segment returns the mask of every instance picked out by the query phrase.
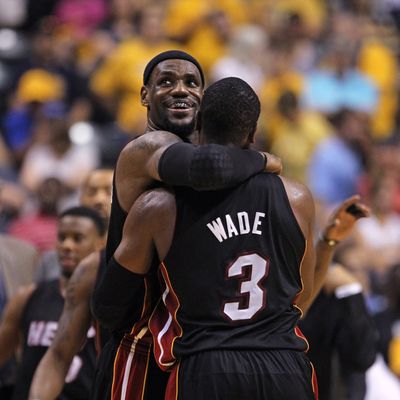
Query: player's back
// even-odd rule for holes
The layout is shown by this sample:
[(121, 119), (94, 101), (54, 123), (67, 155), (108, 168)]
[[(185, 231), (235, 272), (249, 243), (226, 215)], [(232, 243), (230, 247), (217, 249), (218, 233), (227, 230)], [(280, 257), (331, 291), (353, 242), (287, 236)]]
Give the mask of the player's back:
[(306, 350), (307, 344), (300, 337), (296, 325), (301, 313), (293, 303), (302, 287), (300, 272), (301, 263), (305, 250), (305, 239), (291, 208), (282, 180), (276, 175), (260, 174), (234, 189), (218, 192), (200, 193), (181, 188), (176, 189), (176, 224), (172, 245), (160, 268), (164, 287), (163, 297), (167, 310), (161, 305), (152, 319), (150, 326), (155, 338), (156, 353), (159, 363), (166, 368), (175, 358), (210, 349), (284, 349)]

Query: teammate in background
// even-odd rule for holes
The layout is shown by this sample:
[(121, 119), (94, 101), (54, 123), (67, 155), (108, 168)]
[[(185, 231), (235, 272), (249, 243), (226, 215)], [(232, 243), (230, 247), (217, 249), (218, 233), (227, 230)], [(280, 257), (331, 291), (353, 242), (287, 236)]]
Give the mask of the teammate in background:
[[(32, 284), (19, 292), (7, 305), (0, 328), (0, 363), (4, 362), (9, 356), (13, 354), (19, 343), (19, 337), (23, 336), (23, 349), (22, 356), (18, 371), (13, 400), (27, 400), (31, 379), (38, 364), (50, 345), (57, 330), (59, 318), (63, 308), (67, 285), (70, 277), (78, 264), (84, 257), (104, 246), (106, 226), (104, 221), (96, 211), (85, 207), (74, 207), (63, 212), (59, 217), (57, 241), (57, 250), (62, 271), (60, 278), (55, 280), (42, 283), (37, 286)], [(66, 399), (88, 399), (95, 365), (94, 328), (87, 331), (87, 341), (82, 350), (71, 364), (62, 395)]]
[[(117, 162), (114, 177), (112, 208), (106, 250), (106, 260), (110, 259), (121, 240), (124, 223), (128, 212), (139, 195), (156, 185), (156, 180), (171, 184), (190, 186), (199, 190), (224, 188), (232, 186), (265, 169), (271, 172), (280, 172), (282, 166), (280, 160), (272, 155), (251, 150), (228, 148), (214, 144), (203, 146), (196, 146), (187, 142), (197, 142), (196, 119), (204, 88), (204, 76), (200, 65), (193, 57), (183, 51), (171, 50), (157, 55), (147, 64), (143, 76), (143, 86), (141, 92), (141, 102), (147, 109), (148, 122), (146, 133), (129, 143), (122, 151)], [(93, 399), (98, 399), (106, 397), (113, 380), (112, 373), (115, 351), (124, 333), (131, 331), (132, 324), (139, 316), (142, 303), (149, 300), (144, 298), (144, 282), (136, 299), (130, 299), (131, 308), (118, 332), (113, 332), (111, 340), (107, 343), (100, 356)], [(157, 385), (150, 385), (147, 399), (160, 397)], [(148, 375), (159, 372), (151, 358)], [(110, 292), (110, 297), (118, 296), (119, 288), (113, 288)], [(160, 293), (153, 289), (154, 299), (158, 299)], [(147, 315), (143, 313), (143, 323), (147, 323)], [(156, 279), (149, 279), (147, 283), (153, 285)], [(161, 380), (162, 376), (157, 376), (156, 380)], [(100, 272), (98, 279), (103, 276)]]
[[(103, 250), (94, 252), (81, 261), (72, 275), (68, 285), (64, 308), (59, 321), (59, 327), (52, 343), (46, 352), (34, 374), (30, 392), (30, 398), (55, 399), (61, 393), (69, 367), (74, 357), (79, 351), (84, 340), (87, 332), (93, 321), (90, 309), (90, 300), (94, 287), (98, 270), (105, 267), (105, 255)], [(98, 169), (91, 172), (82, 188), (81, 199), (82, 204), (98, 211), (108, 224), (111, 202), (111, 191), (113, 170), (108, 169)], [(98, 353), (107, 337), (106, 332), (96, 324), (96, 341)]]
[[(309, 191), (302, 185), (271, 174), (259, 174), (236, 188), (222, 191), (201, 193), (182, 187), (172, 191), (157, 189), (142, 194), (130, 210), (124, 228), (122, 241), (109, 264), (107, 270), (96, 291), (94, 301), (98, 315), (105, 324), (122, 324), (127, 313), (119, 311), (142, 291), (143, 282), (147, 282), (154, 271), (151, 264), (155, 254), (161, 259), (160, 273), (163, 296), (150, 322), (157, 362), (161, 368), (172, 372), (167, 387), (166, 398), (192, 399), (256, 399), (315, 398), (312, 368), (304, 353), (307, 344), (297, 327), (301, 307), (306, 308), (319, 289), (333, 250), (332, 242), (345, 234), (346, 227), (335, 222), (328, 227), (326, 233), (334, 233), (336, 237), (321, 241), (316, 248), (323, 256), (316, 268), (313, 243), (314, 203)], [(238, 148), (247, 148), (253, 140), (260, 108), (257, 96), (246, 83), (236, 78), (228, 78), (215, 83), (206, 90), (200, 110), (200, 143), (215, 143)], [(138, 385), (148, 362), (147, 326), (140, 319), (121, 343), (115, 365), (113, 398), (140, 399), (144, 389)], [(350, 205), (358, 202), (356, 196), (343, 205), (337, 212), (340, 217)], [(116, 286), (119, 291), (117, 296), (110, 295)], [(145, 302), (141, 315), (148, 312)]]

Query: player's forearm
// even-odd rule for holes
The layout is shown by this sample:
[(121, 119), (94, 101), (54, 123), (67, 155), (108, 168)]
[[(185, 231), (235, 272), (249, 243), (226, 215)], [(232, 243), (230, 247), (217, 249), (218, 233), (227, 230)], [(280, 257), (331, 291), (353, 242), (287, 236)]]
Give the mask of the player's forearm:
[(158, 173), (162, 181), (170, 185), (191, 187), (197, 190), (215, 190), (227, 188), (234, 186), (244, 181), (259, 172), (264, 171), (267, 162), (266, 157), (263, 153), (252, 150), (246, 150), (214, 144), (205, 145), (197, 147), (187, 143), (176, 143), (167, 148), (163, 153), (158, 162)]
[(142, 308), (144, 292), (144, 277), (129, 271), (117, 263), (114, 257), (112, 257), (103, 275), (97, 284), (93, 294), (91, 308), (92, 306), (92, 312), (96, 319), (106, 328), (112, 330), (121, 329), (126, 321), (128, 315), (132, 317), (136, 314), (139, 316)]
[(34, 375), (30, 389), (29, 400), (55, 400), (61, 392), (63, 388), (70, 363), (60, 357), (50, 348), (42, 359)]

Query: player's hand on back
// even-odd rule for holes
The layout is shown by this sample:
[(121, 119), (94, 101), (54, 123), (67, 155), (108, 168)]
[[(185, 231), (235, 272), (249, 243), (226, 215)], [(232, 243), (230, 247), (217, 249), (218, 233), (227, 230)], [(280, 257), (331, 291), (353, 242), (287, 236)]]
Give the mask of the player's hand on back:
[(280, 174), (282, 172), (283, 164), (282, 166), (282, 161), (278, 156), (271, 154), (267, 152), (262, 152), (266, 158), (267, 160), (264, 171), (276, 174)]

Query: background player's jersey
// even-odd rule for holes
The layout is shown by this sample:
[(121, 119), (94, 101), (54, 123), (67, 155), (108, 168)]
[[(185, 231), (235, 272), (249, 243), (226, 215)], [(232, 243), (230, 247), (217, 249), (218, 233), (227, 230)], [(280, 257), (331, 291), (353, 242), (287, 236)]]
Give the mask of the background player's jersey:
[(168, 369), (177, 358), (208, 349), (285, 349), (306, 350), (307, 344), (297, 327), (300, 311), (293, 303), (302, 288), (300, 268), (306, 245), (306, 241), (292, 211), (283, 183), (278, 176), (270, 174), (260, 174), (234, 189), (221, 192), (200, 193), (181, 188), (176, 190), (177, 215), (173, 242), (165, 260), (160, 267), (164, 304), (160, 303), (151, 319), (150, 326), (154, 340), (156, 358), (161, 368)]
[[(59, 284), (59, 280), (41, 283), (29, 299), (24, 311), (22, 318), (22, 330), (24, 338), (24, 345), (22, 357), (17, 374), (17, 381), (15, 387), (13, 398), (15, 400), (27, 400), (30, 386), (33, 375), (41, 359), (52, 342), (57, 330), (58, 322), (62, 312), (64, 304), (64, 300), (60, 293)], [(79, 400), (88, 399), (93, 377), (96, 357), (94, 338), (95, 331), (92, 327), (88, 333), (88, 338), (83, 348), (74, 358), (66, 378), (66, 383), (61, 394), (57, 399), (68, 400)]]

